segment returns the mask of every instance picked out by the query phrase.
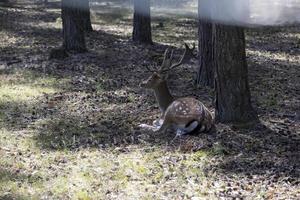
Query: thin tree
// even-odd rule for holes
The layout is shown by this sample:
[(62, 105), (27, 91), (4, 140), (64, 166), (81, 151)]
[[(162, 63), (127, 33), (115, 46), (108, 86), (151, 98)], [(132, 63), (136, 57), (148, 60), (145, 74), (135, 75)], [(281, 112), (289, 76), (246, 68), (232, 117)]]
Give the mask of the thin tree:
[(85, 52), (86, 50), (85, 37), (84, 32), (84, 22), (83, 17), (85, 13), (81, 6), (81, 1), (83, 0), (62, 0), (62, 11), (63, 33), (63, 49), (67, 51), (75, 52), (76, 53)]
[(133, 35), (132, 37), (134, 42), (142, 43), (147, 44), (152, 44), (151, 22), (150, 7), (150, 0), (134, 0), (134, 10), (133, 29)]
[(199, 67), (196, 79), (196, 83), (197, 85), (208, 86), (213, 87), (214, 83), (214, 72), (215, 72), (212, 59), (213, 57), (212, 30), (213, 24), (207, 19), (199, 17), (202, 16), (203, 12), (207, 12), (204, 7), (203, 9), (200, 3), (204, 0), (198, 0), (198, 14), (199, 18), (198, 22), (198, 26), (199, 58)]
[(215, 85), (216, 91), (216, 120), (221, 122), (238, 123), (244, 123), (256, 121), (258, 118), (251, 104), (251, 98), (248, 80), (248, 72), (245, 49), (245, 37), (243, 28), (239, 27), (215, 24), (213, 32), (213, 38), (214, 50), (213, 54), (216, 73)]

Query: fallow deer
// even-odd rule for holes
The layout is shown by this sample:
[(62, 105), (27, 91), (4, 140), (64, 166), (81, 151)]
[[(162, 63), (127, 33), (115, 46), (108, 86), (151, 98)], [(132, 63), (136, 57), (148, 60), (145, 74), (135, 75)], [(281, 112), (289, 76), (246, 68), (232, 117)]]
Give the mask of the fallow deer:
[(166, 49), (161, 67), (157, 70), (153, 70), (148, 67), (146, 68), (153, 73), (147, 80), (142, 82), (140, 85), (143, 88), (150, 89), (154, 90), (155, 96), (160, 109), (162, 113), (162, 115), (160, 119), (154, 121), (152, 126), (144, 124), (140, 125), (140, 127), (145, 128), (149, 128), (155, 131), (161, 132), (159, 131), (165, 132), (167, 129), (172, 127), (175, 128), (176, 136), (187, 134), (199, 128), (199, 132), (209, 131), (213, 125), (213, 115), (203, 103), (194, 98), (190, 97), (179, 98), (175, 99), (171, 94), (168, 88), (166, 78), (169, 71), (181, 65), (192, 57), (194, 48), (190, 49), (186, 43), (184, 53), (178, 62), (174, 64), (173, 50), (170, 55), (169, 49)]

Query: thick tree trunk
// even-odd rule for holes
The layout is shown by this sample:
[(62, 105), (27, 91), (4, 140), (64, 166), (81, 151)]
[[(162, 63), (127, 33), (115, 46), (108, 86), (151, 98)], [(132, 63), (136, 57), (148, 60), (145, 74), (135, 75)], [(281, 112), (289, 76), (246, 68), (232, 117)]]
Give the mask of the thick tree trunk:
[(199, 19), (198, 38), (199, 36), (199, 68), (197, 76), (196, 83), (198, 85), (214, 87), (214, 76), (215, 72), (213, 62), (213, 56), (212, 31), (212, 23), (209, 22), (203, 19)]
[(0, 6), (1, 4), (4, 5), (6, 4), (9, 3), (9, 0), (0, 0)]
[(84, 30), (87, 32), (92, 32), (93, 30), (91, 22), (90, 11), (89, 0), (82, 0), (83, 2), (83, 10), (84, 14), (83, 18), (84, 22), (83, 21), (84, 25)]
[(150, 7), (150, 0), (134, 0), (134, 10), (133, 29), (133, 41), (135, 42), (148, 44), (152, 44), (151, 24)]
[(245, 49), (245, 37), (243, 28), (231, 26), (219, 25), (215, 25), (213, 30), (214, 58), (214, 62), (216, 73), (215, 87), (216, 89), (216, 120), (221, 122), (238, 123), (243, 123), (255, 121), (258, 119), (256, 113), (251, 105), (251, 98), (248, 81), (248, 73)]
[(84, 22), (83, 18), (84, 14), (83, 10), (81, 6), (81, 0), (62, 0), (62, 10), (63, 32), (63, 48), (67, 51), (75, 52), (76, 53), (85, 52), (86, 50), (84, 31)]

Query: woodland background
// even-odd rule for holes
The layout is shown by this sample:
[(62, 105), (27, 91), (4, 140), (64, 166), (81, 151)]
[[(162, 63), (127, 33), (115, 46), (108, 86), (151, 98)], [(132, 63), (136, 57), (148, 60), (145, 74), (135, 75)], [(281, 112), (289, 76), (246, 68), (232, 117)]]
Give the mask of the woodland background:
[[(287, 27), (266, 27), (246, 29), (246, 48), (252, 104), (260, 119), (260, 123), (246, 128), (230, 124), (217, 123), (215, 132), (182, 137), (170, 142), (174, 137), (173, 132), (163, 135), (139, 129), (138, 125), (142, 123), (150, 123), (160, 115), (153, 94), (140, 88), (139, 83), (150, 75), (145, 66), (156, 66), (161, 62), (162, 54), (167, 46), (173, 46), (178, 53), (183, 51), (183, 41), (191, 44), (198, 41), (198, 20), (187, 14), (174, 14), (153, 9), (152, 26), (153, 45), (137, 44), (131, 41), (133, 10), (129, 1), (91, 1), (91, 18), (94, 31), (86, 34), (86, 44), (88, 52), (79, 54), (73, 54), (62, 60), (49, 58), (50, 51), (62, 45), (61, 4), (57, 1), (39, 2), (26, 0), (15, 1), (8, 5), (0, 4), (0, 199), (194, 199), (299, 199), (300, 157), (300, 119), (299, 115), (300, 95), (300, 27), (296, 25)], [(197, 75), (198, 63), (195, 58), (192, 63), (183, 65), (170, 73), (169, 84), (173, 94), (177, 96), (193, 96), (205, 103), (210, 110), (214, 110), (214, 90), (209, 87), (197, 86), (194, 80)], [(184, 1), (177, 1), (178, 6), (186, 5)]]

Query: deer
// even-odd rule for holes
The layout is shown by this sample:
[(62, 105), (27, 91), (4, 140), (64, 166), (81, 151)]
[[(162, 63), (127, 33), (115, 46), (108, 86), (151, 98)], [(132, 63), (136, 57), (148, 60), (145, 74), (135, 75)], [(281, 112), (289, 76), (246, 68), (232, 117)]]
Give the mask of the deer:
[(174, 128), (176, 133), (176, 137), (184, 135), (192, 132), (195, 130), (199, 130), (199, 132), (209, 131), (213, 127), (214, 121), (213, 115), (205, 105), (200, 101), (192, 97), (185, 97), (177, 98), (173, 97), (168, 87), (167, 81), (168, 73), (172, 70), (180, 66), (185, 62), (191, 59), (191, 57), (195, 57), (193, 53), (195, 46), (191, 50), (185, 42), (185, 48), (184, 52), (179, 61), (174, 63), (174, 52), (172, 49), (171, 54), (169, 48), (165, 49), (163, 61), (161, 65), (158, 69), (153, 70), (146, 66), (147, 70), (153, 74), (146, 80), (139, 84), (141, 88), (153, 90), (161, 113), (160, 119), (153, 121), (153, 125), (141, 124), (140, 127), (150, 129), (156, 132), (165, 132), (170, 128)]

